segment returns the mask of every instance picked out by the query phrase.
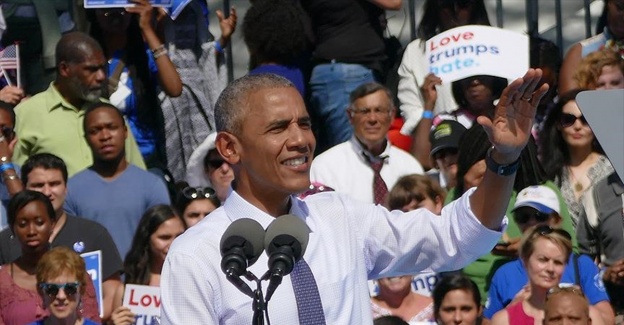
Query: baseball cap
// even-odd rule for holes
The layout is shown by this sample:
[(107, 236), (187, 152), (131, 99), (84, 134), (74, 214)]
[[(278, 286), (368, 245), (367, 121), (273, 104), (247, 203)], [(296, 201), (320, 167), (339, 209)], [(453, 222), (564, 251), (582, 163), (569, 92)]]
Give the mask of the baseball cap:
[(443, 149), (450, 148), (458, 148), (460, 139), (466, 129), (462, 124), (456, 121), (452, 120), (444, 120), (435, 127), (430, 133), (429, 138), (431, 145), (431, 150), (430, 155), (433, 156), (437, 152)]
[(549, 214), (553, 212), (560, 214), (560, 205), (558, 197), (554, 190), (544, 185), (538, 185), (536, 186), (530, 186), (520, 191), (517, 195), (513, 210), (515, 210), (521, 207), (530, 207), (535, 209), (542, 213)]

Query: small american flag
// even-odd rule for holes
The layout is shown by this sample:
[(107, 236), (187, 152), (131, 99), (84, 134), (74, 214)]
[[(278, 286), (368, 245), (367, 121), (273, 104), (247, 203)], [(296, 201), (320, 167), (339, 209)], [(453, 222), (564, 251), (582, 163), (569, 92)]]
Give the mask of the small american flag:
[(0, 52), (0, 66), (1, 68), (6, 70), (11, 69), (18, 69), (18, 59), (17, 54), (16, 45), (10, 45), (5, 48), (1, 51)]

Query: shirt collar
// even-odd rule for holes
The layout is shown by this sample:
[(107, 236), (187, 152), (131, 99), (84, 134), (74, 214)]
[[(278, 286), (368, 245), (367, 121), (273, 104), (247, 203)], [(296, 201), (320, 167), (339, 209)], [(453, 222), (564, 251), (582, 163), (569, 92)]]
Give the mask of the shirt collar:
[[(233, 221), (243, 218), (250, 218), (259, 222), (265, 230), (275, 218), (251, 204), (243, 198), (234, 190), (232, 190), (226, 200), (223, 206), (225, 212), (228, 218)], [(299, 217), (305, 220), (309, 214), (309, 210), (305, 202), (291, 194), (290, 199), (291, 205), (289, 213)]]
[(51, 103), (48, 109), (50, 112), (57, 108), (64, 108), (76, 111), (77, 112), (81, 112), (82, 110), (74, 106), (65, 100), (65, 99), (60, 93), (56, 87), (53, 80), (50, 84), (48, 91), (49, 96)]
[(352, 145), (355, 152), (360, 153), (359, 157), (365, 161), (370, 161), (368, 160), (377, 161), (382, 160), (386, 163), (388, 162), (391, 145), (390, 141), (386, 140), (386, 146), (384, 150), (380, 155), (376, 156), (369, 152), (367, 148), (366, 149), (354, 134), (349, 141)]

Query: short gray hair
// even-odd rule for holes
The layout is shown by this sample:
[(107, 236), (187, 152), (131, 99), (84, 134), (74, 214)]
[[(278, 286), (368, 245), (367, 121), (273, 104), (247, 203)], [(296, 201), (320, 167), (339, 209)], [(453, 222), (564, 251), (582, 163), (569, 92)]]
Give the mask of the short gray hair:
[(393, 95), (390, 89), (384, 85), (380, 83), (376, 82), (369, 82), (359, 86), (350, 93), (349, 98), (350, 101), (349, 106), (350, 107), (359, 99), (374, 93), (381, 90), (385, 93), (390, 103), (392, 109), (396, 108), (393, 99)]
[(261, 89), (295, 87), (293, 83), (286, 78), (273, 74), (267, 74), (247, 75), (232, 82), (222, 92), (217, 101), (215, 107), (215, 116), (217, 131), (225, 131), (233, 134), (238, 135), (242, 129), (242, 120), (244, 115), (248, 109), (244, 103), (248, 96), (252, 93)]

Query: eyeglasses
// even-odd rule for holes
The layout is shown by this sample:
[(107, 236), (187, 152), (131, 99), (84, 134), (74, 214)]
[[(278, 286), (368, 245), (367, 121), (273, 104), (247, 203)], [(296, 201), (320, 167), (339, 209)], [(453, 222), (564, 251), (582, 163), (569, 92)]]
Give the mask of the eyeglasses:
[(561, 293), (572, 293), (584, 298), (586, 298), (586, 297), (580, 288), (573, 286), (561, 287), (557, 286), (550, 289), (547, 294), (546, 298), (547, 300), (554, 295)]
[(55, 298), (58, 294), (62, 288), (67, 296), (72, 296), (76, 294), (80, 285), (79, 282), (69, 282), (64, 284), (48, 283), (42, 283), (38, 285), (44, 293), (51, 298)]
[(547, 225), (541, 225), (543, 226), (539, 226), (535, 229), (535, 233), (536, 233), (542, 236), (547, 236), (553, 232), (558, 234), (568, 239), (569, 240), (571, 240), (571, 235), (566, 231), (562, 229), (554, 228), (551, 227)]
[(366, 116), (372, 113), (374, 115), (378, 116), (382, 116), (389, 115), (389, 114), (391, 110), (390, 108), (385, 108), (377, 107), (375, 108), (352, 108), (348, 111), (350, 111), (352, 116), (358, 115), (362, 116)]
[(212, 160), (208, 160), (207, 163), (210, 168), (216, 169), (221, 167), (226, 161), (222, 159), (216, 159)]
[(126, 14), (126, 10), (124, 9), (112, 9), (110, 10), (104, 11), (103, 15), (106, 17), (119, 16), (123, 16)]
[(526, 223), (532, 218), (536, 220), (536, 222), (541, 223), (545, 222), (550, 218), (550, 214), (543, 213), (532, 208), (528, 211), (524, 210), (524, 211), (520, 210), (516, 212), (514, 212), (514, 220), (519, 224), (524, 224)]
[(215, 190), (209, 187), (200, 188), (188, 187), (187, 187), (182, 190), (182, 193), (186, 198), (191, 200), (204, 198), (209, 199), (217, 196)]
[(560, 118), (559, 122), (561, 126), (565, 128), (568, 127), (573, 126), (571, 125), (575, 124), (576, 120), (579, 119), (583, 125), (588, 125), (588, 123), (584, 116), (582, 115), (579, 117), (569, 113), (563, 113)]

